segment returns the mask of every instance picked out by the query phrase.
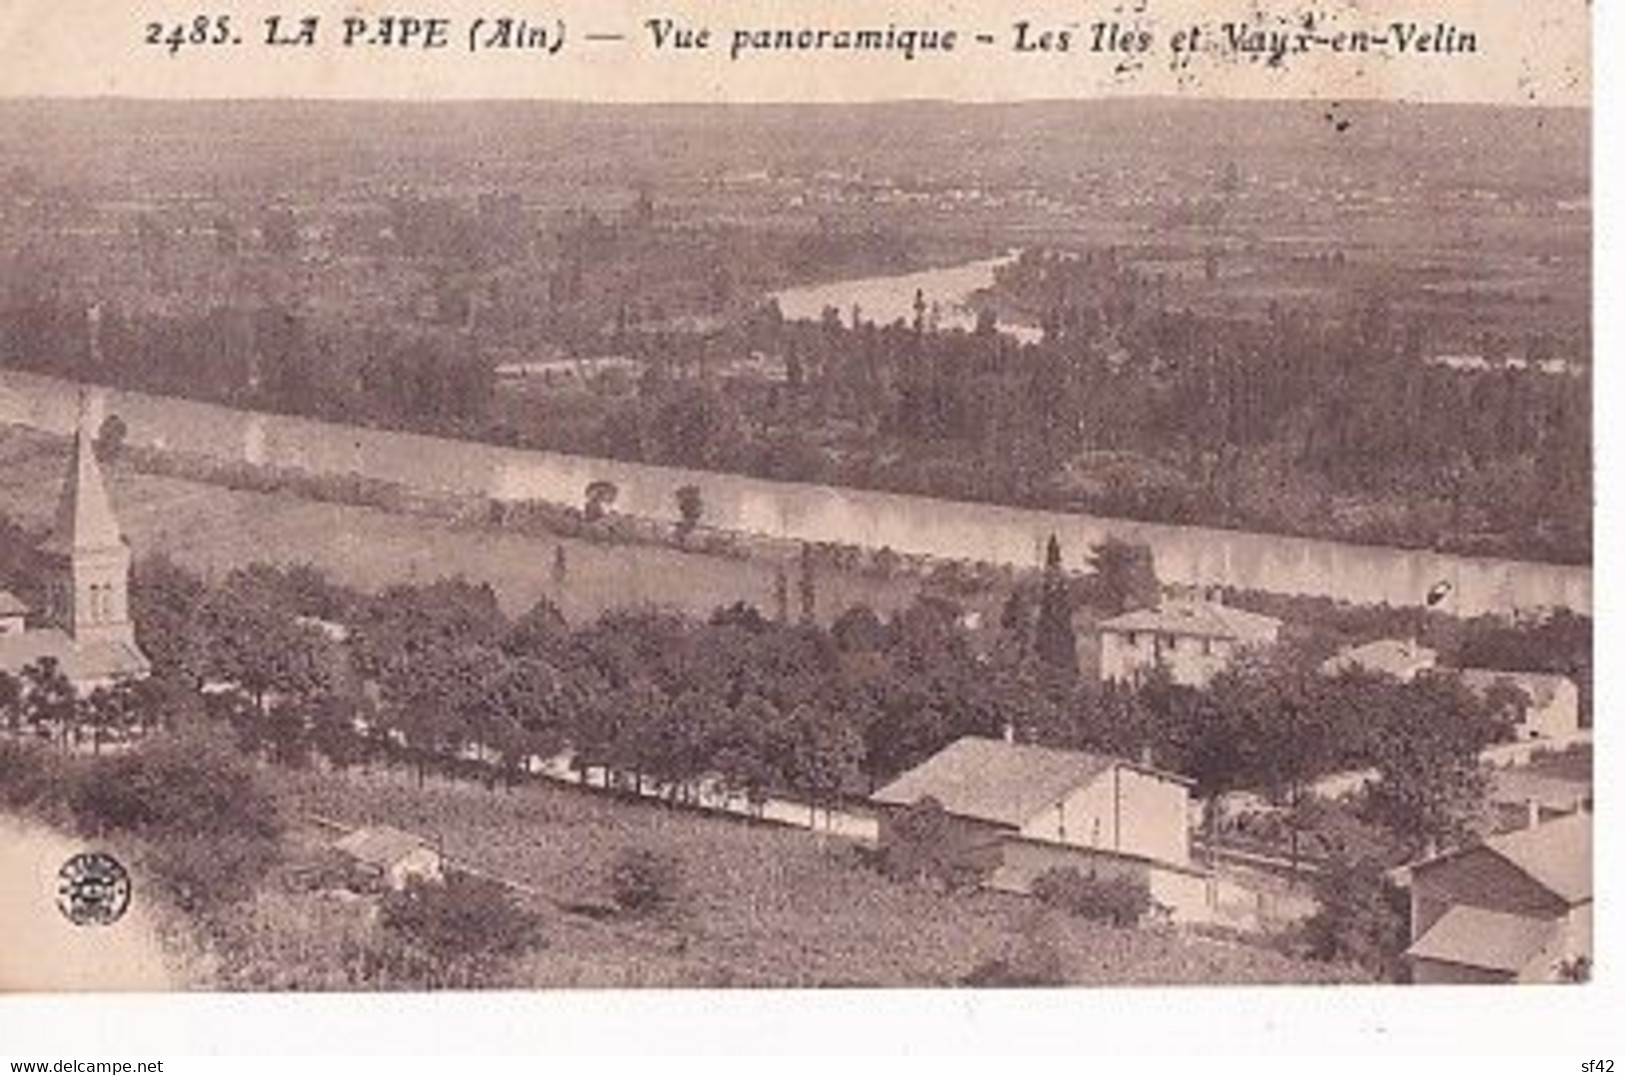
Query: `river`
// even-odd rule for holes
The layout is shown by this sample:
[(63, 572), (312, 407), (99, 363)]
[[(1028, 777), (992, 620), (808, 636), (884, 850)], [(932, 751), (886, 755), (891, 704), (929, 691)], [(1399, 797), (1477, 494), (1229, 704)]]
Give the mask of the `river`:
[[(960, 329), (969, 332), (976, 328), (977, 313), (967, 302), (974, 293), (993, 286), (995, 270), (1015, 260), (1015, 253), (999, 257), (901, 275), (856, 278), (783, 290), (772, 294), (785, 318), (792, 320), (819, 320), (827, 307), (837, 310), (843, 324), (852, 327), (854, 307), (861, 319), (885, 326), (900, 320), (911, 324), (916, 316), (916, 298), (922, 296), (938, 330)], [(1042, 331), (1034, 326), (1000, 324), (999, 331), (1023, 343), (1035, 343), (1042, 339)]]
[[(841, 487), (811, 485), (508, 448), (240, 410), (182, 399), (95, 387), (89, 392), (92, 417), (117, 412), (127, 425), (129, 443), (221, 460), (294, 468), (320, 474), (356, 474), (429, 492), (474, 493), (508, 501), (534, 499), (579, 506), (588, 482), (607, 480), (618, 486), (617, 511), (667, 522), (675, 519), (675, 490), (691, 483), (701, 488), (707, 525), (791, 541), (842, 543), (915, 555), (1025, 567), (1038, 566), (1048, 536), (1057, 535), (1070, 564), (1077, 567), (1089, 546), (1110, 537), (1148, 544), (1163, 582), (1225, 586), (1370, 604), (1416, 607), (1439, 580), (1453, 584), (1442, 611), (1464, 616), (1562, 608), (1589, 615), (1593, 606), (1591, 567), (1477, 557), (1222, 529), (1179, 526), (952, 501)], [(0, 369), (0, 421), (64, 435), (74, 429), (80, 386), (58, 379)]]

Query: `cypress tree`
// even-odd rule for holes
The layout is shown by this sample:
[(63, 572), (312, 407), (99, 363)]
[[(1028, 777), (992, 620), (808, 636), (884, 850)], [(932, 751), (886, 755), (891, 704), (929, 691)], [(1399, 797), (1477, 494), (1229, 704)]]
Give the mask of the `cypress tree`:
[(1068, 680), (1075, 678), (1077, 673), (1076, 638), (1072, 620), (1072, 605), (1067, 580), (1062, 570), (1061, 551), (1057, 536), (1051, 535), (1048, 543), (1035, 636), (1035, 647), (1039, 660), (1044, 667)]

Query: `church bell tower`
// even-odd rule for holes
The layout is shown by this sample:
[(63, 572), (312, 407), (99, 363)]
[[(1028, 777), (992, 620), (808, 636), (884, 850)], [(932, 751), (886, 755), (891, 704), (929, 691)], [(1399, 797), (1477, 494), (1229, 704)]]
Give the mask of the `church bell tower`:
[(47, 577), (48, 619), (78, 643), (115, 642), (134, 648), (134, 634), (128, 605), (131, 552), (113, 513), (90, 430), (86, 408), (82, 408), (51, 538), (42, 548), (50, 563)]

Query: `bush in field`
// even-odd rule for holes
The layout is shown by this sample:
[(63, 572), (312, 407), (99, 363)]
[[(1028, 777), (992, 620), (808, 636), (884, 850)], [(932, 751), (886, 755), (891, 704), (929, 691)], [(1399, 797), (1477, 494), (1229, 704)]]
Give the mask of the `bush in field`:
[(178, 908), (190, 912), (214, 910), (244, 900), (255, 892), (259, 883), (278, 862), (280, 855), (277, 843), (259, 836), (216, 832), (194, 834), (170, 833), (149, 837), (141, 861), (162, 884)]
[(1034, 919), (1025, 926), (1004, 955), (984, 960), (958, 981), (960, 985), (980, 988), (1043, 988), (1067, 985), (1065, 965), (1055, 933), (1040, 919)]
[(965, 887), (977, 881), (981, 870), (961, 858), (956, 852), (951, 819), (937, 800), (928, 796), (900, 810), (889, 826), (882, 856), (882, 870), (895, 881), (922, 882), (951, 889)]
[(443, 882), (427, 882), (413, 877), (404, 890), (386, 894), (381, 907), (381, 922), (386, 932), (409, 946), (404, 969), (430, 986), (477, 986), (512, 961), (534, 949), (541, 941), (537, 915), (518, 904), (506, 887), (489, 880), (453, 870)]
[(257, 783), (253, 770), (221, 738), (205, 729), (157, 736), (130, 753), (100, 758), (84, 768), (72, 792), (72, 807), (82, 826), (97, 832), (149, 832), (183, 834), (230, 834), (269, 839), (277, 837), (281, 827), (274, 798)]
[(619, 854), (611, 865), (608, 879), (612, 899), (622, 912), (633, 915), (651, 914), (671, 907), (677, 903), (682, 893), (683, 878), (681, 861), (674, 856), (645, 848), (630, 848)]
[(689, 484), (681, 487), (676, 491), (675, 498), (679, 516), (676, 531), (680, 539), (686, 538), (697, 528), (704, 512), (703, 493), (697, 485)]
[(1034, 880), (1033, 895), (1046, 904), (1082, 917), (1120, 927), (1133, 927), (1151, 907), (1149, 887), (1143, 879), (1120, 875), (1103, 878), (1085, 877), (1072, 867), (1051, 868)]
[(217, 735), (200, 730), (158, 736), (128, 754), (97, 758), (80, 768), (69, 792), (69, 806), (81, 830), (90, 835), (129, 834), (142, 840), (146, 864), (183, 907), (193, 911), (232, 903), (249, 894), (278, 858), (281, 823), (274, 798), (256, 780), (255, 773)]
[(57, 807), (67, 781), (67, 767), (61, 755), (43, 743), (0, 738), (0, 807), (25, 812), (48, 815)]

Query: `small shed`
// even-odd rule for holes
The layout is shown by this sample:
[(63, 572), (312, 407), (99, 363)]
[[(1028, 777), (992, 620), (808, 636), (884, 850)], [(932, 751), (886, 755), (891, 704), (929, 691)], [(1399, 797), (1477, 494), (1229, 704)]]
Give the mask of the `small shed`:
[(334, 843), (334, 848), (382, 886), (392, 890), (402, 890), (412, 878), (430, 882), (443, 880), (443, 857), (440, 849), (421, 837), (387, 826), (370, 826), (356, 829)]

